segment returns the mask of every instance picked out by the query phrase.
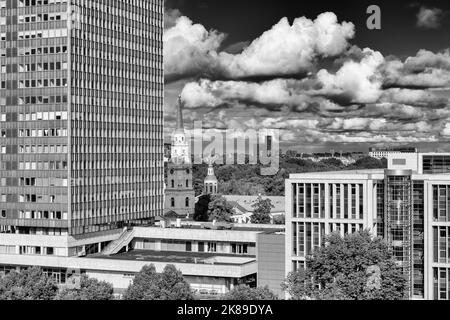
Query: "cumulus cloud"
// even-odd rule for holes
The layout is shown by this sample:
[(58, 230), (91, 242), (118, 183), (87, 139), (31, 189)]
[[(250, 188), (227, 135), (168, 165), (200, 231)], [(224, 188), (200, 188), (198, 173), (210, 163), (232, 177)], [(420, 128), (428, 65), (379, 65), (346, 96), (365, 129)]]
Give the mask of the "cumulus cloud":
[(214, 64), (214, 59), (210, 53), (218, 50), (226, 36), (226, 35), (215, 30), (208, 31), (202, 24), (195, 24), (188, 18), (184, 16), (175, 16), (173, 25), (165, 30), (163, 38), (164, 42), (164, 63), (166, 79), (170, 81), (182, 78), (186, 78), (199, 75), (206, 76)]
[(335, 14), (329, 11), (318, 16), (314, 21), (304, 17), (295, 19), (292, 26), (285, 17), (254, 41), (239, 54), (229, 54), (225, 52), (220, 53), (218, 58), (226, 76), (233, 78), (274, 75), (290, 75), (311, 70), (315, 59), (319, 57), (331, 57), (339, 55), (348, 48), (348, 40), (354, 37), (354, 24), (345, 22), (339, 23)]
[(304, 17), (295, 19), (292, 25), (284, 18), (248, 45), (243, 46), (239, 53), (230, 53), (230, 47), (221, 52), (220, 48), (226, 35), (215, 30), (208, 30), (200, 24), (194, 24), (189, 18), (173, 13), (169, 14), (171, 26), (165, 30), (164, 39), (165, 71), (167, 79), (196, 76), (220, 79), (234, 79), (250, 77), (291, 75), (309, 71), (313, 68), (314, 63), (317, 58), (332, 57), (339, 55), (345, 51), (349, 45), (348, 40), (353, 38), (355, 32), (353, 23), (344, 22), (339, 23), (334, 13), (329, 12), (319, 15), (314, 21)]
[(381, 53), (368, 49), (363, 50), (364, 57), (360, 62), (348, 61), (334, 74), (330, 74), (327, 70), (320, 70), (317, 75), (317, 79), (323, 87), (318, 91), (328, 95), (340, 95), (348, 98), (351, 103), (373, 103), (378, 100), (382, 93), (381, 89), (383, 80), (378, 70), (385, 60)]
[(416, 56), (407, 58), (405, 62), (405, 68), (414, 72), (420, 72), (425, 70), (429, 68), (437, 68), (441, 69), (450, 70), (450, 50), (448, 49), (441, 52), (436, 53), (423, 49), (416, 54)]
[(444, 14), (443, 10), (438, 8), (431, 8), (421, 7), (417, 15), (417, 26), (422, 28), (435, 29), (439, 28), (441, 24)]
[(212, 108), (239, 101), (265, 105), (274, 105), (299, 106), (307, 100), (307, 96), (301, 93), (301, 87), (296, 80), (276, 79), (261, 83), (257, 83), (241, 81), (213, 81), (204, 79), (199, 81), (186, 84), (181, 94), (187, 108), (195, 108), (207, 106)]
[(444, 51), (436, 53), (426, 50), (420, 50), (414, 57), (409, 57), (403, 61), (397, 59), (393, 59), (386, 62), (383, 68), (384, 76), (385, 76), (384, 83), (385, 86), (419, 88), (440, 88), (450, 86), (450, 53), (448, 49)]
[[(291, 24), (285, 17), (255, 40), (233, 44), (223, 49), (225, 34), (215, 30), (209, 30), (200, 24), (196, 24), (176, 11), (166, 12), (165, 53), (166, 80), (178, 90), (183, 87), (181, 95), (188, 111), (186, 117), (192, 119), (203, 119), (205, 128), (224, 130), (228, 128), (248, 129), (273, 128), (281, 130), (283, 139), (298, 143), (320, 144), (325, 142), (342, 143), (431, 143), (450, 138), (450, 126), (445, 119), (450, 119), (450, 95), (440, 89), (450, 88), (450, 50), (445, 50), (437, 53), (422, 49), (414, 56), (403, 59), (395, 57), (384, 57), (380, 52), (368, 48), (362, 49), (349, 43), (354, 36), (354, 25), (346, 22), (339, 23), (334, 13), (325, 13), (312, 20), (304, 17), (295, 19)], [(177, 82), (172, 80), (185, 79)]]
[(450, 123), (446, 123), (444, 127), (441, 132), (441, 135), (444, 136), (450, 137)]

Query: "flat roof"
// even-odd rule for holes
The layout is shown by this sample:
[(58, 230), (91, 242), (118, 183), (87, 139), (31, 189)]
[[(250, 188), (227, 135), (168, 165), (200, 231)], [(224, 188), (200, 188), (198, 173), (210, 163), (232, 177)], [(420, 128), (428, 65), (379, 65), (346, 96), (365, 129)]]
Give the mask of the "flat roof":
[(241, 265), (256, 261), (256, 256), (252, 255), (238, 255), (215, 253), (189, 252), (152, 251), (148, 250), (134, 250), (124, 253), (106, 256), (100, 254), (90, 255), (85, 258), (95, 259), (120, 260), (152, 262), (160, 262), (178, 264), (176, 263), (195, 264), (233, 265)]
[[(372, 178), (373, 179), (384, 179), (386, 169), (364, 169), (362, 170), (350, 170), (322, 172), (315, 172), (292, 174), (290, 175), (289, 179), (295, 180), (296, 179), (307, 179), (311, 180), (316, 179), (325, 179), (329, 180), (338, 179), (351, 179), (355, 180)], [(446, 180), (450, 179), (450, 173), (424, 174), (425, 173), (420, 174), (414, 170), (412, 173), (412, 180)]]
[(265, 227), (261, 226), (252, 225), (248, 226), (244, 224), (230, 224), (231, 228), (220, 228), (224, 225), (219, 225), (215, 227), (210, 222), (206, 222), (202, 225), (194, 224), (189, 224), (190, 221), (183, 221), (182, 226), (178, 228), (174, 226), (163, 228), (159, 226), (155, 226), (135, 227), (138, 228), (149, 228), (173, 230), (202, 230), (225, 231), (229, 231), (252, 232), (258, 233), (265, 232), (277, 232), (284, 231), (285, 229), (284, 225), (265, 225)]
[(333, 179), (332, 175), (337, 175), (342, 176), (347, 175), (351, 175), (355, 176), (356, 179), (358, 175), (367, 175), (380, 174), (384, 175), (386, 169), (361, 169), (357, 170), (352, 170), (332, 171), (310, 172), (304, 173), (290, 174), (290, 179), (304, 178), (307, 177), (309, 178), (313, 176), (315, 177), (322, 178), (327, 177), (325, 178)]

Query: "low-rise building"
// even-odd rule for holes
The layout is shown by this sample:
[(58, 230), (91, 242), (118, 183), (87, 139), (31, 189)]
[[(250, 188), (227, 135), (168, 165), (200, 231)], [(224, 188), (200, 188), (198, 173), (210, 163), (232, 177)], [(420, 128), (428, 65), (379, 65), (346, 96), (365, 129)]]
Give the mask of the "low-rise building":
[[(258, 259), (266, 260), (264, 250), (258, 256), (258, 236), (262, 234), (275, 234), (284, 230), (284, 226), (262, 225), (228, 225), (208, 223), (182, 222), (178, 219), (177, 221), (163, 223), (159, 226), (139, 227), (125, 229), (119, 234), (115, 234), (112, 241), (106, 242), (104, 246), (97, 247), (85, 246), (78, 257), (58, 256), (56, 251), (53, 255), (27, 254), (14, 246), (15, 239), (8, 239), (9, 234), (0, 234), (0, 273), (16, 269), (38, 266), (55, 278), (59, 284), (64, 285), (73, 273), (82, 274), (112, 283), (117, 294), (123, 293), (143, 266), (151, 264), (155, 265), (157, 272), (161, 272), (167, 264), (172, 264), (182, 272), (192, 289), (199, 297), (210, 298), (224, 294), (238, 284), (257, 285)], [(284, 268), (284, 261), (275, 259), (276, 268)], [(5, 251), (4, 247), (10, 247), (16, 250)], [(47, 240), (52, 242), (56, 239), (52, 237)]]
[[(234, 212), (232, 218), (235, 223), (242, 224), (251, 223), (251, 216), (253, 215), (254, 209), (253, 205), (257, 202), (259, 196), (252, 196), (230, 195), (224, 195), (224, 198), (233, 206)], [(274, 219), (285, 215), (285, 198), (282, 196), (263, 196), (263, 199), (270, 199), (273, 206), (270, 213), (272, 224)]]

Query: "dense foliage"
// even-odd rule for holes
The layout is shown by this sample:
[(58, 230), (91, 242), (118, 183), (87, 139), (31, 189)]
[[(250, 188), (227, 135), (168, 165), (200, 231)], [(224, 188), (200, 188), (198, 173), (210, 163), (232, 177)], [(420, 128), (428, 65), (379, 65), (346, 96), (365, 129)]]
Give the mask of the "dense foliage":
[(113, 292), (114, 292), (112, 284), (106, 282), (91, 278), (85, 275), (83, 275), (80, 280), (80, 287), (72, 289), (64, 289), (57, 295), (56, 299), (59, 300), (113, 300), (114, 298)]
[(195, 207), (195, 211), (193, 219), (200, 222), (205, 222), (209, 221), (208, 212), (209, 208), (209, 204), (211, 201), (211, 196), (209, 195), (203, 195), (198, 198), (197, 204), (196, 202)]
[(43, 273), (41, 269), (37, 267), (33, 267), (26, 270), (23, 270), (19, 272), (15, 271), (11, 271), (6, 275), (0, 278), (0, 300), (53, 300), (56, 296), (58, 292), (58, 286), (52, 278)]
[[(338, 159), (328, 159), (316, 162), (299, 158), (282, 157), (280, 160), (280, 171), (274, 176), (260, 176), (261, 165), (227, 165), (217, 166), (215, 172), (219, 182), (219, 192), (223, 194), (250, 195), (255, 195), (260, 194), (268, 196), (284, 196), (285, 180), (293, 173), (317, 172), (332, 171), (367, 169), (386, 168), (386, 161), (367, 157), (359, 159), (354, 164), (346, 166)], [(203, 190), (203, 181), (207, 173), (207, 165), (203, 164), (201, 165), (194, 165), (193, 169), (194, 183), (194, 187), (196, 195), (202, 194)]]
[(251, 223), (256, 224), (270, 224), (271, 222), (271, 209), (275, 207), (272, 204), (270, 199), (265, 199), (260, 195), (257, 200), (252, 206), (254, 210), (254, 211), (251, 217)]
[(226, 198), (221, 195), (214, 195), (211, 197), (211, 201), (208, 206), (208, 217), (209, 221), (224, 222), (232, 222), (232, 215), (234, 214), (234, 210), (232, 206), (226, 199)]
[(123, 298), (126, 300), (191, 300), (194, 298), (189, 285), (184, 278), (181, 272), (172, 265), (167, 265), (164, 269), (162, 274), (157, 273), (154, 265), (143, 266), (141, 271), (136, 275), (132, 283), (126, 291)]
[(222, 298), (225, 300), (239, 301), (264, 300), (278, 300), (278, 296), (267, 287), (261, 288), (260, 287), (256, 288), (251, 288), (245, 285), (241, 285), (236, 287), (228, 293)]
[(403, 299), (406, 287), (406, 280), (401, 270), (396, 264), (388, 245), (380, 238), (373, 239), (367, 230), (350, 235), (346, 235), (343, 239), (339, 234), (334, 234), (327, 237), (326, 245), (316, 250), (313, 255), (307, 258), (307, 268), (290, 273), (281, 287), (291, 295), (292, 299), (301, 300), (311, 299), (316, 300), (398, 300)]

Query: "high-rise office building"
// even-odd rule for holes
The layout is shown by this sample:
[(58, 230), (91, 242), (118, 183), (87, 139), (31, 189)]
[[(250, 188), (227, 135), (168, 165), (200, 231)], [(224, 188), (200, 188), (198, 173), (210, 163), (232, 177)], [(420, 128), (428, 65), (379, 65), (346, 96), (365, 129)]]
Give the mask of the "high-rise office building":
[(100, 251), (109, 242), (117, 237), (118, 230), (129, 224), (142, 224), (162, 213), (164, 176), (163, 159), (163, 61), (162, 52), (163, 0), (0, 0), (0, 63), (1, 67), (0, 116), (0, 254), (71, 256)]
[(365, 229), (370, 230), (374, 236), (383, 237), (391, 247), (394, 256), (408, 281), (408, 287), (405, 297), (413, 299), (427, 299), (450, 300), (450, 154), (393, 153), (388, 156), (388, 170), (381, 169), (316, 173), (293, 174), (286, 182), (286, 273), (305, 266), (306, 257), (323, 244), (325, 235), (338, 231), (342, 235)]

